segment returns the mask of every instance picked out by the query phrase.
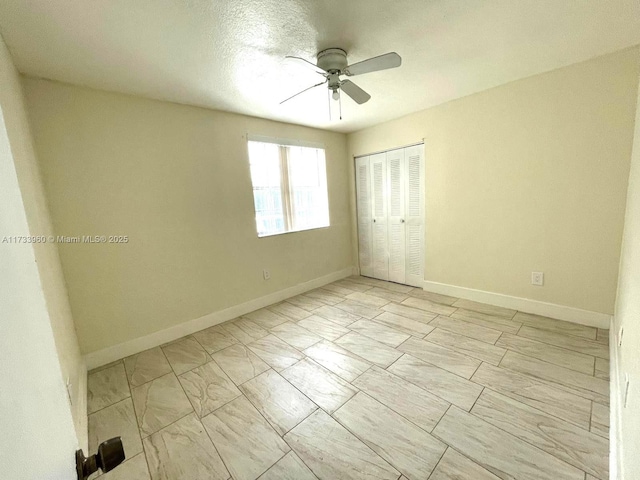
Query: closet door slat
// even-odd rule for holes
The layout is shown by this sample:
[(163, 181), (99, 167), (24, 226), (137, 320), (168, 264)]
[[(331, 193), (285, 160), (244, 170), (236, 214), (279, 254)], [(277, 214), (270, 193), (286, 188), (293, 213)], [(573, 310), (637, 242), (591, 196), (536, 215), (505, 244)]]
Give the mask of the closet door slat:
[(357, 206), (359, 259), (360, 273), (366, 276), (373, 276), (373, 258), (372, 217), (371, 186), (370, 159), (367, 155), (366, 157), (360, 157), (356, 159), (356, 184), (357, 196), (356, 200)]

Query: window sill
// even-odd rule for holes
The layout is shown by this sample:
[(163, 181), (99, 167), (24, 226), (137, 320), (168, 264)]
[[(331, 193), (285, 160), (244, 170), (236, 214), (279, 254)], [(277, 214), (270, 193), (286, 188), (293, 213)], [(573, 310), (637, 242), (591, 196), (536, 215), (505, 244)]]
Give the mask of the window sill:
[(316, 230), (326, 229), (330, 228), (330, 225), (323, 225), (325, 226), (320, 226), (307, 228), (298, 230), (292, 230), (281, 232), (271, 233), (267, 233), (262, 235), (258, 234), (258, 238), (265, 238), (296, 233), (311, 231)]

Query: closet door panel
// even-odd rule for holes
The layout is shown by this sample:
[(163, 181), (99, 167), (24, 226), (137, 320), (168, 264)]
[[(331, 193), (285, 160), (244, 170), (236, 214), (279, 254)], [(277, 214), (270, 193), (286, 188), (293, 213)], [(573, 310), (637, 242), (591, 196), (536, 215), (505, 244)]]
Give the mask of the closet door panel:
[(370, 159), (367, 155), (366, 157), (360, 157), (356, 159), (356, 173), (357, 205), (359, 262), (361, 275), (369, 276), (373, 276), (373, 264), (372, 211), (373, 207), (372, 203), (371, 186)]
[(389, 263), (389, 280), (394, 282), (401, 283), (405, 283), (405, 218), (405, 149), (389, 151), (386, 155), (389, 197), (388, 206), (388, 241)]
[(370, 156), (371, 179), (371, 187), (373, 206), (373, 277), (385, 280), (389, 280), (388, 243), (388, 184), (387, 173), (386, 154), (383, 153)]
[(425, 214), (424, 199), (425, 195), (424, 184), (425, 171), (424, 152), (424, 145), (419, 145), (405, 148), (406, 175), (405, 182), (405, 200), (406, 204), (405, 211), (406, 237), (405, 243), (406, 249), (406, 283), (413, 286), (422, 287), (424, 278), (424, 257), (423, 253), (425, 246)]

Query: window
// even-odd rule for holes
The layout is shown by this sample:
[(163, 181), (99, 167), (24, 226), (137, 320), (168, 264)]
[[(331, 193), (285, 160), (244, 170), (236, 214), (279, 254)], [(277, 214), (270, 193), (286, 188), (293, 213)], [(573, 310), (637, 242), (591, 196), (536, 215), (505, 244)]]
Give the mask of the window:
[(259, 237), (329, 226), (329, 220), (325, 157), (324, 149), (305, 146), (258, 141), (250, 139), (248, 145), (251, 175), (252, 180), (257, 230)]

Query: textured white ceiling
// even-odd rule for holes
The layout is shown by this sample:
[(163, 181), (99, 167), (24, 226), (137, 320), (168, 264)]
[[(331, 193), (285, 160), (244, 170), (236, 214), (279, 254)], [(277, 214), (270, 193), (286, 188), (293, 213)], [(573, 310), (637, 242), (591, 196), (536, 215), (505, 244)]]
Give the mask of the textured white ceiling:
[[(353, 131), (520, 78), (547, 71), (640, 43), (640, 1), (634, 0), (202, 0), (9, 0), (0, 2), (0, 30), (21, 73), (97, 88), (347, 132)], [(316, 52), (333, 46), (348, 50), (350, 63), (396, 50), (404, 59), (401, 68), (351, 78), (373, 96), (369, 103), (359, 106), (345, 98), (343, 102), (343, 120), (329, 120), (327, 91), (320, 86), (281, 106), (279, 101), (323, 79), (316, 74), (284, 59), (284, 55), (299, 55), (314, 61)]]

